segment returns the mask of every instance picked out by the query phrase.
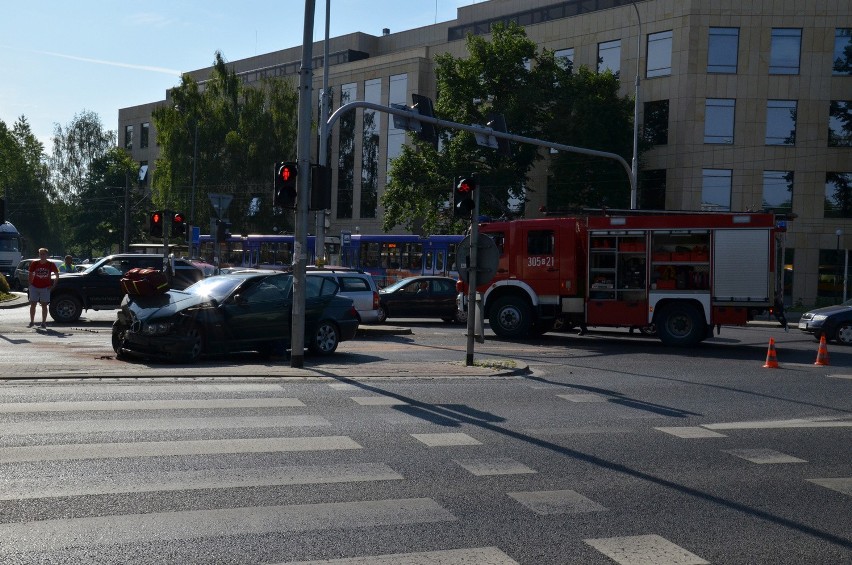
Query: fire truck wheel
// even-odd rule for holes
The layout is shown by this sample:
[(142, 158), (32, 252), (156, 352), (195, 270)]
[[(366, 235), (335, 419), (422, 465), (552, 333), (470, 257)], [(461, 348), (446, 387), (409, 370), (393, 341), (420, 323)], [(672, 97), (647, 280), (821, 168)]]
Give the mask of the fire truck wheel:
[(527, 336), (529, 332), (531, 323), (531, 311), (529, 306), (523, 299), (510, 296), (506, 296), (497, 300), (492, 307), (490, 311), (489, 322), (492, 330), (498, 337), (515, 338), (522, 338)]
[(690, 346), (699, 343), (706, 335), (706, 325), (700, 313), (694, 306), (682, 303), (672, 303), (663, 307), (662, 311), (658, 312), (656, 323), (657, 333), (663, 344), (675, 346)]

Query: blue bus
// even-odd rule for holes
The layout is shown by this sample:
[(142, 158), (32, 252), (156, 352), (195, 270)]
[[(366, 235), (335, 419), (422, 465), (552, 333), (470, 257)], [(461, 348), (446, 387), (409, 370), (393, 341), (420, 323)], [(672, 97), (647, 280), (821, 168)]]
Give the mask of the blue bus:
[[(382, 234), (378, 235), (358, 234), (346, 235), (343, 241), (337, 236), (326, 236), (325, 247), (328, 264), (358, 269), (371, 274), (380, 288), (403, 278), (418, 275), (442, 275), (458, 278), (455, 262), (456, 248), (463, 235), (435, 235), (427, 236)], [(294, 235), (265, 235), (252, 234), (245, 236), (233, 235), (220, 247), (220, 267), (251, 267), (284, 269), (292, 264), (294, 245)], [(211, 235), (201, 235), (199, 241), (199, 257), (212, 264), (215, 251), (215, 241)], [(306, 253), (309, 265), (316, 262), (316, 236), (308, 236)]]

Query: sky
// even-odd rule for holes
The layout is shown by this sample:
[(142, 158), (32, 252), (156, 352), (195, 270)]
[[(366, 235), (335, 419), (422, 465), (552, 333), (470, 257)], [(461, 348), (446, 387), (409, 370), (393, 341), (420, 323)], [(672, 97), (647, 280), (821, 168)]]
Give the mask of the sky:
[[(0, 118), (10, 129), (22, 114), (49, 154), (56, 123), (64, 128), (83, 110), (98, 113), (105, 129), (117, 130), (118, 109), (165, 99), (166, 90), (179, 84), (180, 74), (210, 66), (218, 49), (229, 62), (302, 44), (306, 3), (299, 0), (207, 0), (152, 0), (126, 3), (113, 0), (42, 1), (0, 0)], [(331, 0), (330, 36), (359, 32), (380, 36), (384, 27), (393, 33), (455, 19), (458, 7), (473, 4), (477, 0), (440, 0), (411, 2), (407, 0)], [(315, 0), (314, 40), (323, 40), (326, 0)]]

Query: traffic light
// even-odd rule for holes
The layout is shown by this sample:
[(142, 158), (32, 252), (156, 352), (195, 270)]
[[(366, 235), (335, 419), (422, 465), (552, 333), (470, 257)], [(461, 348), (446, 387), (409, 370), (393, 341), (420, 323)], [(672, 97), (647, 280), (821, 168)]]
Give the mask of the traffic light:
[(330, 168), (326, 166), (311, 165), (311, 180), (312, 184), (309, 210), (325, 210), (331, 208), (331, 183)]
[[(425, 96), (414, 93), (412, 95), (413, 107), (420, 115), (434, 117), (434, 111), (432, 99)], [(437, 151), (438, 141), (437, 130), (435, 124), (420, 122), (420, 129), (416, 136), (421, 140), (434, 146)]]
[(283, 208), (295, 208), (297, 197), (297, 185), (298, 167), (296, 163), (288, 162), (275, 163), (274, 192), (274, 205)]
[(163, 237), (163, 213), (160, 211), (155, 211), (150, 213), (149, 220), (149, 234), (154, 237)]
[(231, 224), (229, 221), (221, 220), (216, 220), (216, 241), (219, 243), (223, 243), (229, 240), (231, 236)]
[(175, 212), (172, 218), (172, 222), (171, 235), (176, 236), (184, 235), (186, 232), (186, 219), (183, 213)]
[[(490, 113), (487, 126), (498, 132), (507, 133), (507, 128), (504, 116), (502, 114)], [(512, 154), (511, 147), (509, 140), (501, 138), (496, 138), (498, 151), (498, 155), (507, 158), (511, 158)]]
[(476, 189), (476, 180), (474, 176), (464, 177), (459, 179), (454, 189), (453, 209), (455, 217), (464, 218), (470, 218), (472, 212), (474, 208), (474, 192)]

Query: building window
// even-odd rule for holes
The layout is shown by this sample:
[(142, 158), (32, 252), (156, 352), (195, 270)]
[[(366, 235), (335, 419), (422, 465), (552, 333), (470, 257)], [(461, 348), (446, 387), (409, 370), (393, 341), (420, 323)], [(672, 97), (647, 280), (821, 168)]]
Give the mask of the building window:
[(554, 52), (554, 56), (558, 65), (564, 69), (568, 70), (569, 72), (573, 70), (574, 60), (574, 48), (566, 48)]
[(830, 172), (826, 174), (824, 218), (852, 218), (852, 172)]
[(702, 190), (701, 205), (700, 209), (703, 211), (714, 211), (719, 212), (726, 211), (730, 211), (731, 201), (732, 171), (719, 169), (704, 169), (702, 172)]
[(597, 69), (600, 74), (609, 69), (614, 75), (618, 76), (620, 72), (620, 50), (621, 52), (620, 40), (598, 43), (598, 65)]
[(834, 248), (832, 249), (819, 249), (819, 255), (817, 297), (817, 304), (822, 306), (833, 305), (841, 302), (843, 295), (843, 283), (845, 264), (845, 256), (846, 250)]
[(129, 151), (133, 151), (133, 135), (134, 125), (126, 125), (124, 133), (124, 148)]
[(140, 148), (148, 148), (149, 144), (149, 131), (150, 127), (148, 122), (146, 122), (141, 124), (140, 135)]
[[(341, 115), (338, 142), (338, 171), (337, 194), (337, 211), (336, 218), (341, 219), (349, 219), (353, 218), (354, 184), (354, 160), (355, 126), (356, 112), (350, 111)], [(355, 83), (341, 85), (340, 106), (357, 99), (357, 87)]]
[(797, 101), (793, 100), (768, 100), (767, 105), (765, 145), (795, 145), (795, 141), (797, 112)]
[(771, 38), (770, 59), (769, 74), (779, 74), (792, 75), (799, 74), (801, 45), (802, 33), (801, 29), (781, 28), (776, 28), (772, 30)]
[(659, 169), (657, 170), (644, 170), (640, 172), (640, 179), (637, 196), (639, 208), (645, 210), (665, 210), (666, 182), (666, 169)]
[[(387, 170), (390, 170), (391, 160), (399, 156), (406, 138), (406, 131), (394, 127), (392, 116), (389, 120), (387, 139)], [(391, 75), (389, 82), (389, 89), (388, 104), (406, 104), (407, 84), (407, 74)]]
[(735, 99), (707, 99), (705, 106), (705, 120), (704, 143), (711, 144), (733, 144), (734, 132)]
[(648, 78), (671, 75), (672, 43), (672, 30), (647, 35), (647, 69), (646, 73)]
[[(380, 144), (381, 114), (374, 110), (364, 109), (363, 114), (361, 172), (360, 218), (376, 218), (378, 206), (378, 169)], [(364, 81), (364, 101), (376, 104), (381, 104), (381, 78)]]
[(835, 37), (832, 74), (838, 76), (852, 76), (852, 28), (837, 28), (835, 31)]
[(709, 32), (707, 73), (736, 73), (738, 61), (738, 48), (739, 28), (710, 28)]
[(788, 213), (792, 210), (793, 181), (794, 175), (792, 171), (764, 171), (763, 176), (763, 209), (767, 211)]
[(830, 101), (830, 108), (829, 126), (828, 137), (828, 145), (834, 147), (852, 147), (852, 101)]
[(669, 117), (669, 100), (660, 100), (644, 103), (644, 123), (643, 132), (645, 140), (655, 145), (666, 145), (668, 141)]

